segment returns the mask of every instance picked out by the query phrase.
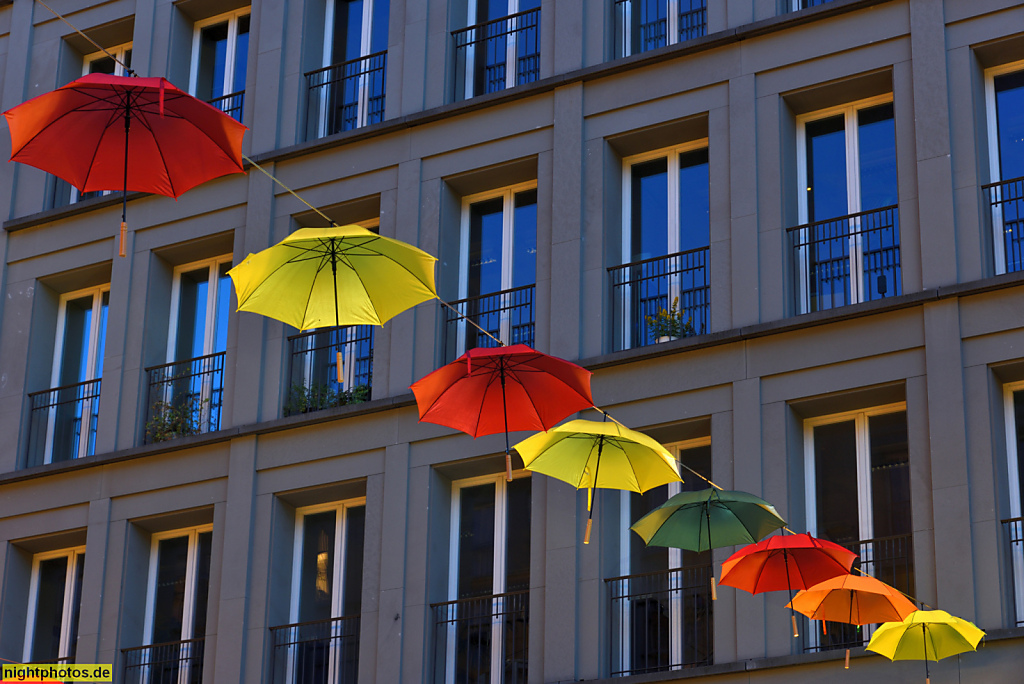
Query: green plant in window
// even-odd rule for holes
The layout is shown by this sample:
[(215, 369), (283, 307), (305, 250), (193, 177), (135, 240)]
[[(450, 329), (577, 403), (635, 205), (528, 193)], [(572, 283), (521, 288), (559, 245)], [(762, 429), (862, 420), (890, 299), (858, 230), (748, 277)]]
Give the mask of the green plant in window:
[(151, 406), (150, 417), (145, 426), (146, 443), (157, 443), (180, 437), (198, 434), (202, 433), (203, 416), (209, 409), (210, 400), (206, 398), (202, 399), (196, 394), (187, 394), (183, 398), (172, 401), (156, 401)]
[(349, 390), (340, 389), (333, 383), (313, 383), (308, 386), (301, 383), (294, 383), (291, 387), (283, 408), (285, 416), (307, 413), (340, 406), (368, 401), (370, 397), (370, 386), (363, 384), (358, 385)]
[(678, 297), (675, 297), (668, 309), (660, 308), (654, 316), (645, 316), (649, 337), (652, 342), (662, 341), (662, 338), (674, 339), (696, 335), (691, 316), (683, 320), (683, 315), (678, 308)]

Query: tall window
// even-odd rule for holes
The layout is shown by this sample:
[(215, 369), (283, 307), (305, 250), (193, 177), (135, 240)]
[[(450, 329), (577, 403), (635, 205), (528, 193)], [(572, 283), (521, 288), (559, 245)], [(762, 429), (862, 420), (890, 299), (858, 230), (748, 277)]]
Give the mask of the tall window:
[(1024, 382), (1004, 386), (1004, 411), (1007, 451), (1009, 509), (1010, 517), (1002, 522), (1009, 538), (1016, 620), (1017, 625), (1024, 625)]
[(897, 295), (901, 292), (896, 155), (893, 104), (889, 95), (800, 117), (797, 128), (798, 160), (799, 214), (800, 226), (790, 230), (797, 276), (796, 292), (799, 312), (804, 313)]
[(615, 43), (615, 57), (622, 57), (689, 40), (705, 35), (707, 30), (706, 0), (612, 0), (616, 26)]
[[(536, 279), (537, 223), (537, 197), (536, 182), (508, 187), (500, 191), (468, 196), (463, 200), (460, 251), (462, 258), (460, 265), (459, 300), (452, 305), (491, 334), (509, 344), (533, 344), (534, 332), (533, 298)], [(446, 348), (451, 358), (475, 346), (494, 346), (494, 341), (481, 333), (473, 326), (452, 315), (446, 327)]]
[(237, 120), (241, 119), (247, 71), (247, 59), (250, 22), (250, 7), (244, 8), (219, 15), (195, 24), (191, 65), (190, 94), (212, 104)]
[(540, 72), (539, 58), (540, 0), (470, 0), (467, 4), (466, 28), (454, 31), (455, 55), (455, 99), (468, 99), (477, 95), (494, 92), (538, 80)]
[(671, 338), (708, 332), (709, 282), (707, 260), (709, 249), (709, 173), (707, 141), (703, 140), (675, 148), (624, 158), (623, 163), (622, 266), (610, 268), (613, 303), (613, 330), (616, 349), (637, 347)]
[(41, 663), (74, 662), (78, 635), (78, 625), (85, 557), (85, 546), (36, 555), (33, 559), (31, 581), (29, 591), (29, 610), (25, 633), (23, 662)]
[(365, 518), (365, 500), (355, 500), (300, 509), (297, 513), (292, 588), (291, 625), (273, 628), (275, 669), (274, 682), (280, 684), (355, 684), (358, 673), (358, 662)]
[(990, 217), (992, 225), (995, 270), (997, 274), (1024, 270), (1024, 62), (1018, 62), (986, 71), (986, 90), (988, 126), (990, 184), (985, 186), (990, 207)]
[(528, 619), (530, 570), (531, 481), (529, 477), (518, 477), (507, 483), (501, 475), (454, 482), (452, 495), (451, 550), (449, 565), (448, 602), (435, 605), (435, 681), (449, 683), (469, 681), (496, 684), (526, 683), (527, 679), (528, 649)]

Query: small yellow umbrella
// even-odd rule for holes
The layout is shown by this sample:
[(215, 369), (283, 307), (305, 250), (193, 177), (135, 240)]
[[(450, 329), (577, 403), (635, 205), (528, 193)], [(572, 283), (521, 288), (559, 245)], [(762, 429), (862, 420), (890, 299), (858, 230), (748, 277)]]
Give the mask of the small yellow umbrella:
[(515, 449), (522, 458), (526, 469), (548, 475), (569, 483), (578, 489), (587, 488), (589, 513), (584, 542), (588, 545), (592, 523), (593, 489), (598, 488), (617, 489), (640, 492), (671, 482), (681, 482), (677, 463), (671, 454), (657, 441), (642, 433), (631, 430), (617, 423), (574, 420), (533, 436), (516, 445)]
[(928, 660), (937, 660), (964, 652), (975, 650), (985, 633), (970, 622), (953, 616), (942, 610), (918, 611), (910, 614), (901, 622), (886, 622), (877, 629), (866, 648), (892, 660), (924, 660), (926, 665), (926, 684), (930, 683)]

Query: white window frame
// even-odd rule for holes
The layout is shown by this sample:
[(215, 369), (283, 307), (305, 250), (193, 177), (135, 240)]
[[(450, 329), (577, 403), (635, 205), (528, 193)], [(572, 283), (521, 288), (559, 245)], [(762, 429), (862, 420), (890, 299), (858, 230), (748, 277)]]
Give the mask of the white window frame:
[[(91, 295), (93, 300), (92, 309), (92, 321), (89, 338), (87, 345), (86, 382), (98, 379), (96, 375), (99, 350), (98, 350), (103, 295), (110, 292), (110, 283), (62, 294), (59, 300), (56, 337), (51, 375), (50, 387), (56, 389), (59, 385), (63, 359), (67, 306), (70, 301)], [(48, 412), (45, 450), (43, 464), (52, 463), (54, 438), (56, 425), (56, 406), (52, 406)], [(72, 457), (76, 459), (89, 455), (89, 440), (83, 424), (83, 430), (80, 434), (78, 453)], [(98, 402), (99, 398), (83, 399), (83, 416), (92, 416), (92, 402)]]
[[(500, 293), (512, 288), (514, 269), (513, 259), (514, 249), (514, 215), (516, 194), (538, 189), (538, 182), (534, 180), (490, 191), (470, 195), (463, 197), (461, 211), (459, 281), (458, 300), (465, 300), (468, 296), (471, 205), (502, 197), (503, 202), (502, 217), (502, 240)], [(508, 342), (511, 338), (511, 321), (509, 310), (511, 303), (509, 296), (505, 294), (502, 298), (502, 310), (499, 326), (499, 339)], [(460, 318), (457, 327), (457, 341), (456, 356), (460, 355), (466, 351), (466, 318)]]
[(180, 362), (190, 360), (174, 358), (176, 354), (177, 331), (180, 312), (180, 298), (181, 278), (184, 273), (207, 267), (209, 271), (203, 353), (199, 356), (205, 356), (212, 353), (215, 340), (217, 317), (216, 304), (219, 293), (219, 267), (224, 263), (232, 264), (233, 255), (227, 254), (182, 265), (175, 268), (173, 274), (171, 302), (170, 308), (171, 314), (168, 328), (167, 363)]
[[(1006, 443), (1009, 507), (1009, 518), (1021, 518), (1024, 505), (1020, 497), (1020, 482), (1024, 474), (1019, 471), (1019, 458), (1015, 426), (1015, 413), (1013, 397), (1015, 392), (1024, 391), (1024, 381), (1020, 382), (1008, 383), (1003, 386), (1004, 426)], [(1024, 616), (1024, 544), (1011, 547), (1011, 552), (1016, 614), (1019, 619)]]
[(227, 49), (225, 61), (224, 76), (222, 86), (224, 96), (236, 93), (231, 88), (234, 81), (234, 75), (237, 59), (248, 59), (248, 55), (237, 55), (238, 21), (245, 16), (251, 16), (251, 4), (247, 6), (195, 22), (194, 27), (190, 69), (189, 94), (195, 97), (198, 82), (199, 70), (199, 60), (202, 29), (224, 22), (228, 23)]
[[(462, 488), (494, 483), (495, 489), (494, 543), (492, 595), (504, 594), (506, 589), (507, 501), (507, 482), (504, 473), (455, 480), (452, 484), (448, 586), (448, 601), (458, 600), (459, 531)], [(492, 666), (503, 662), (503, 646), (501, 632), (503, 616), (498, 615), (499, 599), (492, 599), (491, 676), (491, 684), (502, 684), (503, 668)], [(455, 675), (456, 626), (450, 621), (446, 640), (445, 679), (446, 684), (453, 684)], [(530, 477), (531, 472), (523, 470), (517, 470), (512, 473), (513, 480)]]
[[(808, 178), (807, 173), (807, 146), (806, 123), (842, 114), (844, 118), (846, 150), (847, 216), (862, 212), (861, 203), (858, 112), (871, 107), (894, 102), (893, 94), (889, 93), (798, 116), (796, 120), (797, 148), (798, 226), (810, 223), (807, 199)], [(850, 272), (850, 304), (864, 302), (863, 259), (859, 219), (851, 219), (849, 246)], [(810, 311), (810, 294), (806, 286), (809, 266), (809, 246), (800, 249), (798, 260), (798, 295), (802, 314)], [(800, 240), (806, 246), (809, 239), (807, 227), (800, 230)]]
[[(390, 0), (363, 0), (363, 10), (361, 20), (359, 61), (370, 55), (373, 27), (374, 4), (378, 1), (390, 2)], [(328, 0), (325, 10), (325, 26), (322, 65), (325, 68), (333, 66), (332, 57), (335, 36), (334, 31), (336, 7), (338, 0)], [(367, 126), (368, 116), (370, 80), (367, 73), (369, 64), (362, 64), (360, 69), (356, 128)], [(330, 102), (326, 88), (321, 88), (318, 106), (320, 111), (318, 130), (318, 137), (325, 137), (327, 133), (327, 112)], [(340, 83), (332, 87), (342, 87)]]
[[(464, 99), (470, 99), (478, 94), (474, 92), (475, 80), (475, 58), (476, 46), (477, 30), (475, 28), (469, 43), (466, 48)], [(512, 31), (506, 38), (506, 55), (505, 90), (516, 86), (516, 77), (517, 41), (518, 31)], [(473, 27), (478, 24), (476, 0), (468, 0), (466, 27)], [(506, 18), (519, 12), (519, 0), (508, 0), (508, 8)]]
[(71, 648), (71, 635), (74, 627), (71, 623), (74, 612), (75, 580), (78, 558), (86, 553), (86, 546), (69, 548), (33, 555), (30, 585), (28, 596), (28, 614), (26, 623), (22, 658), (25, 663), (31, 662), (33, 643), (32, 637), (37, 617), (40, 563), (43, 561), (66, 557), (68, 562), (65, 580), (64, 599), (61, 620), (61, 632), (59, 644), (59, 658), (68, 658)]
[[(638, 521), (632, 520), (631, 503), (632, 492), (622, 490), (620, 494), (620, 504), (619, 575), (623, 577), (631, 575), (631, 535), (637, 534), (629, 528)], [(669, 662), (679, 664), (669, 667), (670, 671), (684, 669), (682, 650), (683, 640), (683, 601), (681, 593), (677, 592), (669, 601)], [(711, 436), (700, 437), (664, 445), (677, 462), (682, 462), (681, 454), (691, 449), (711, 446)], [(664, 570), (669, 571), (682, 567), (683, 549), (668, 547), (668, 566)], [(620, 615), (619, 634), (631, 633), (632, 611), (622, 611)], [(627, 663), (631, 662), (630, 639), (621, 640), (620, 663)], [(681, 482), (669, 482), (667, 494), (669, 498), (682, 492)], [(680, 577), (670, 575), (668, 590), (681, 589)], [(691, 473), (691, 477), (700, 478)]]
[[(1000, 169), (998, 126), (994, 79), (999, 76), (1024, 70), (1024, 59), (988, 69), (984, 73), (986, 109), (986, 118), (989, 166), (989, 181), (995, 183), (1004, 180), (1001, 176)], [(1006, 257), (1003, 233), (1004, 227), (1001, 204), (991, 204), (993, 246), (996, 275), (1006, 274)], [(997, 201), (1001, 199), (1000, 187), (994, 189)]]

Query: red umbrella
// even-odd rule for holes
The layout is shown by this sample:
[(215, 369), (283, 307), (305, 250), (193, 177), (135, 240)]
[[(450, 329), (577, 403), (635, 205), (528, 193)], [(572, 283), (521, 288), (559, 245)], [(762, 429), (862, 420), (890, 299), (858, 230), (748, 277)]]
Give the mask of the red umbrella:
[[(84, 192), (121, 189), (126, 194), (130, 190), (176, 197), (197, 185), (223, 175), (242, 172), (241, 143), (246, 127), (212, 106), (176, 88), (165, 79), (89, 74), (49, 93), (34, 98), (5, 112), (12, 139), (12, 160), (29, 164), (62, 178)], [(122, 257), (125, 220), (123, 205), (122, 224)]]
[(593, 406), (590, 387), (591, 372), (575, 364), (536, 351), (524, 344), (491, 348), (474, 348), (458, 359), (429, 374), (411, 386), (416, 398), (421, 420), (455, 428), (475, 437), (505, 432), (507, 476), (511, 478), (511, 460), (507, 432), (522, 430), (546, 430), (573, 413)]

